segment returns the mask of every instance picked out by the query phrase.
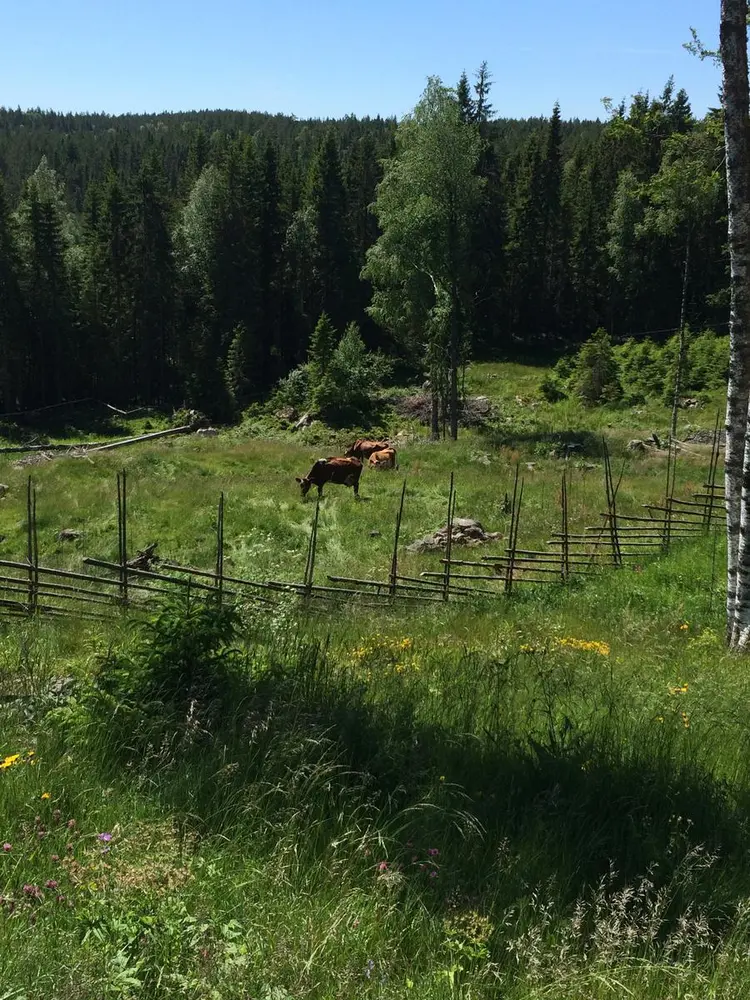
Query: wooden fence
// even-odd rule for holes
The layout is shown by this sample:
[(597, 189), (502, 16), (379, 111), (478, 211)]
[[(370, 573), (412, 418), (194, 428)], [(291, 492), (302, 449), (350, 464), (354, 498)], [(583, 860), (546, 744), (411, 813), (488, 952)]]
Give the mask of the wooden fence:
[(302, 581), (251, 580), (225, 573), (225, 494), (219, 496), (216, 523), (216, 557), (213, 569), (184, 565), (168, 559), (153, 559), (153, 547), (131, 559), (128, 553), (128, 482), (125, 470), (117, 475), (118, 561), (84, 557), (85, 572), (48, 567), (40, 564), (36, 512), (36, 491), (30, 477), (27, 484), (26, 561), (0, 560), (0, 615), (28, 617), (39, 614), (101, 620), (121, 611), (148, 609), (156, 600), (189, 590), (216, 598), (248, 601), (263, 606), (275, 605), (288, 594), (310, 607), (353, 599), (370, 606), (393, 602), (431, 603), (509, 597), (519, 585), (564, 585), (603, 570), (621, 568), (631, 560), (667, 553), (672, 545), (718, 528), (725, 520), (722, 487), (716, 483), (719, 463), (719, 432), (715, 430), (707, 479), (702, 489), (686, 499), (675, 497), (676, 448), (668, 448), (664, 501), (643, 505), (640, 514), (623, 514), (617, 505), (625, 464), (616, 480), (607, 446), (603, 443), (605, 509), (598, 523), (573, 533), (570, 529), (571, 466), (566, 466), (560, 481), (559, 530), (552, 531), (544, 549), (523, 548), (519, 544), (525, 483), (516, 467), (510, 507), (510, 520), (504, 551), (475, 558), (456, 558), (453, 540), (457, 492), (453, 473), (448, 487), (446, 547), (440, 570), (425, 570), (415, 577), (399, 572), (401, 526), (407, 497), (407, 483), (404, 479), (396, 513), (391, 560), (386, 579), (328, 576), (326, 584), (316, 583), (320, 501), (315, 504)]

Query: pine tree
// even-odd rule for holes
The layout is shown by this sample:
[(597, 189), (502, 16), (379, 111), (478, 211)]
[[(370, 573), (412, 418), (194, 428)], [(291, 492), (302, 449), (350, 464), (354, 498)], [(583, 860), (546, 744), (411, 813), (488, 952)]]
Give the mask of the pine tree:
[(150, 401), (164, 401), (170, 396), (175, 312), (176, 280), (171, 236), (168, 223), (168, 211), (164, 190), (164, 180), (157, 159), (149, 158), (142, 167), (130, 196), (131, 239), (129, 248), (128, 275), (131, 291), (132, 380), (134, 398)]
[(346, 222), (346, 199), (335, 132), (328, 130), (313, 159), (307, 182), (307, 202), (312, 210), (317, 242), (316, 292), (319, 312), (327, 311), (336, 325), (343, 326), (348, 316), (348, 303), (354, 281), (354, 269)]
[(458, 102), (461, 121), (465, 123), (473, 123), (476, 119), (476, 110), (474, 102), (471, 96), (470, 86), (466, 72), (463, 70), (456, 89), (456, 94)]
[(310, 340), (308, 351), (308, 361), (313, 371), (312, 380), (318, 379), (325, 375), (339, 339), (339, 335), (328, 316), (324, 311), (319, 318)]
[(282, 259), (284, 232), (284, 210), (276, 149), (268, 142), (263, 154), (259, 200), (258, 231), (258, 276), (261, 319), (263, 334), (268, 349), (266, 370), (263, 379), (263, 385), (268, 386), (291, 367), (294, 354), (294, 346), (289, 344), (285, 335), (283, 292), (283, 264)]
[[(367, 134), (355, 141), (346, 164), (345, 179), (348, 227), (353, 259), (358, 274), (364, 266), (367, 251), (377, 240), (379, 233), (377, 220), (371, 209), (376, 196), (376, 189), (382, 173), (378, 162), (373, 139)], [(382, 334), (365, 312), (372, 296), (371, 283), (361, 278), (354, 283), (350, 302), (349, 315), (361, 319), (367, 341), (380, 341)]]
[(21, 268), (21, 284), (31, 319), (31, 339), (30, 358), (35, 374), (34, 402), (40, 404), (54, 403), (81, 391), (84, 380), (83, 359), (80, 355), (66, 255), (69, 243), (66, 234), (67, 219), (58, 179), (43, 157), (35, 173), (27, 180), (17, 214)]
[(474, 112), (472, 120), (481, 125), (485, 124), (491, 120), (494, 114), (492, 105), (489, 101), (489, 94), (492, 84), (492, 76), (488, 68), (487, 62), (483, 61), (476, 73), (474, 89), (477, 96), (473, 104)]
[(92, 363), (101, 392), (111, 399), (129, 399), (134, 388), (124, 374), (132, 371), (132, 345), (130, 341), (131, 297), (130, 279), (131, 239), (131, 222), (126, 195), (115, 172), (110, 170), (101, 191), (90, 191), (87, 204), (86, 249), (87, 269), (82, 298), (83, 315), (88, 331), (88, 341), (92, 356)]
[(19, 282), (20, 264), (15, 238), (13, 223), (5, 197), (3, 180), (0, 176), (0, 411), (10, 411), (26, 405), (29, 400), (31, 374), (28, 353), (28, 317)]

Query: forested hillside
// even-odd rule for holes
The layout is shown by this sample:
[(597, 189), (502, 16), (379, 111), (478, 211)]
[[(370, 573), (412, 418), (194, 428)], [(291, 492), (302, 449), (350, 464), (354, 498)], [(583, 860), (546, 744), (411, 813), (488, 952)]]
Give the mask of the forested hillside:
[[(300, 121), (286, 116), (224, 111), (118, 117), (0, 109), (0, 413), (92, 395), (123, 403), (188, 404), (225, 418), (263, 395), (307, 356), (312, 331), (324, 311), (340, 333), (351, 322), (358, 324), (368, 347), (402, 359), (421, 375), (419, 351), (405, 351), (401, 333), (378, 325), (368, 311), (374, 290), (361, 275), (366, 253), (381, 235), (371, 207), (387, 159), (395, 154), (397, 122), (388, 118)], [(514, 121), (496, 117), (489, 100), (490, 76), (482, 66), (472, 87), (464, 76), (453, 94), (463, 121), (482, 141), (474, 172), (482, 180), (469, 224), (468, 252), (462, 263), (463, 356), (496, 358), (528, 353), (550, 357), (603, 326), (615, 338), (676, 329), (683, 299), (687, 324), (721, 328), (727, 305), (722, 130), (718, 111), (696, 121), (686, 94), (668, 83), (659, 98), (643, 95), (610, 110), (606, 122), (564, 121), (556, 106), (548, 118)]]

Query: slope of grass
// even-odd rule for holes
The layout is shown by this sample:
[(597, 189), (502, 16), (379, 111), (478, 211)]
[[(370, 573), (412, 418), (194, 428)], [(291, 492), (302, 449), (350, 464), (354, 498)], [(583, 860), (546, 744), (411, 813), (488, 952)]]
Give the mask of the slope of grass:
[[(674, 547), (670, 556), (593, 577), (583, 585), (524, 588), (510, 601), (377, 610), (354, 606), (325, 618), (304, 616), (291, 602), (268, 613), (241, 606), (236, 622), (209, 605), (173, 606), (145, 626), (31, 622), (0, 626), (0, 998), (187, 998), (512, 997), (734, 997), (744, 995), (748, 978), (749, 673), (722, 645), (723, 540), (711, 535)], [(128, 468), (133, 549), (158, 539), (162, 555), (211, 566), (217, 491), (227, 493), (226, 569), (260, 578), (300, 578), (313, 505), (301, 503), (293, 476), (307, 471), (315, 450), (293, 441), (244, 440), (236, 431), (222, 439), (178, 440), (85, 460), (60, 459), (32, 468), (39, 492), (40, 548), (44, 561), (75, 566), (82, 553), (115, 554), (114, 473)], [(573, 463), (571, 500), (577, 526), (596, 522), (604, 490), (597, 432), (604, 416), (522, 406), (506, 443), (472, 431), (456, 444), (404, 444), (399, 474), (366, 473), (359, 505), (349, 491), (329, 489), (321, 509), (319, 573), (384, 577), (402, 475), (408, 478), (404, 542), (444, 524), (449, 472), (456, 473), (459, 513), (479, 517), (488, 529), (507, 530), (501, 503), (519, 460), (526, 479), (521, 540), (537, 545), (557, 522), (561, 461), (548, 457), (548, 435), (581, 434), (589, 453)], [(630, 458), (620, 484), (623, 510), (664, 495), (665, 457)], [(0, 505), (2, 553), (24, 554), (24, 470), (7, 463), (0, 476), (12, 488)], [(531, 389), (535, 370), (484, 366), (471, 376), (503, 406)], [(695, 448), (678, 466), (678, 491), (688, 493), (704, 481), (708, 449)], [(636, 421), (609, 430), (618, 472)], [(404, 556), (405, 573), (437, 565), (437, 556)], [(61, 527), (81, 527), (82, 543), (57, 543)], [(71, 677), (62, 693), (50, 680)]]

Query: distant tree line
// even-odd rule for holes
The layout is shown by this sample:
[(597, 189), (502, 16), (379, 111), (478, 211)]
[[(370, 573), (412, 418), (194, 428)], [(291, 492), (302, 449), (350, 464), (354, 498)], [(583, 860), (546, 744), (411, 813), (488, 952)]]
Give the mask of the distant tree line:
[[(728, 308), (722, 117), (718, 111), (696, 121), (685, 93), (668, 83), (660, 96), (637, 95), (628, 106), (610, 107), (606, 122), (563, 121), (556, 105), (548, 119), (498, 120), (490, 103), (491, 77), (484, 64), (470, 83), (465, 74), (454, 89), (432, 80), (413, 114), (399, 125), (388, 118), (301, 122), (287, 116), (223, 112), (114, 117), (0, 109), (0, 413), (88, 395), (124, 402), (195, 406), (219, 418), (237, 413), (313, 357), (315, 328), (324, 313), (333, 330), (348, 331), (337, 365), (365, 346), (390, 358), (386, 371), (430, 377), (436, 402), (456, 414), (457, 372), (469, 357), (555, 356), (603, 327), (615, 339), (721, 324)], [(314, 391), (320, 399), (331, 397), (330, 378)]]

